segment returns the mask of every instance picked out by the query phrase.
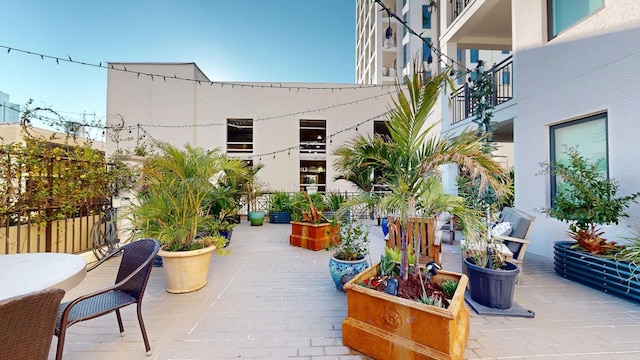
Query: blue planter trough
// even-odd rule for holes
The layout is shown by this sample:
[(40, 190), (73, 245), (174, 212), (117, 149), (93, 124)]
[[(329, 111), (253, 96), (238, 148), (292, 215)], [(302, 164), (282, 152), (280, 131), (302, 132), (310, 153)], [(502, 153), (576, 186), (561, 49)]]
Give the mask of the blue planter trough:
[(559, 241), (554, 243), (554, 269), (557, 275), (585, 285), (600, 291), (614, 295), (635, 303), (640, 304), (640, 281), (638, 278), (640, 274), (640, 268), (634, 265), (625, 262), (599, 257), (571, 247), (575, 243), (570, 241)]

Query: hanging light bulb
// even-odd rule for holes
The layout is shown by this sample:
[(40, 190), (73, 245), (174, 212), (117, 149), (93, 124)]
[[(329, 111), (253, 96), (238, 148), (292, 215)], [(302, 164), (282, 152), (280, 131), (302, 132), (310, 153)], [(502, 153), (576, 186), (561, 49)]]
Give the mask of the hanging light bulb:
[(383, 44), (384, 48), (390, 49), (393, 45), (393, 31), (390, 24), (391, 22), (391, 18), (388, 13), (389, 18), (389, 22), (388, 26), (386, 30), (384, 43)]

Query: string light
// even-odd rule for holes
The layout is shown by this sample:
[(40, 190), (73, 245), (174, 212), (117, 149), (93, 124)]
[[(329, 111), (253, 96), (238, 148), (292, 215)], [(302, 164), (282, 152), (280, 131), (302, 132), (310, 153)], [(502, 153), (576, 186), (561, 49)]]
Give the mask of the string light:
[[(332, 90), (371, 88), (387, 88), (391, 85), (379, 84), (346, 84), (339, 86), (328, 87), (324, 86), (296, 85), (285, 85), (273, 86), (273, 84), (247, 83), (243, 83), (216, 81), (209, 81), (208, 79), (205, 83), (215, 84), (220, 86), (229, 85), (233, 88), (236, 86), (243, 88), (267, 88), (276, 89), (319, 90)], [(114, 66), (114, 64), (90, 63), (82, 61), (74, 60), (68, 55), (67, 58), (54, 56), (32, 51), (15, 48), (0, 44), (0, 48), (7, 49), (8, 54), (12, 51), (40, 57), (43, 61), (45, 58), (55, 60), (58, 65), (61, 61), (79, 65), (113, 70), (122, 72), (136, 74), (137, 78), (141, 75), (149, 76), (153, 82), (155, 77), (162, 77), (166, 82), (166, 75), (151, 73), (145, 73), (127, 69), (125, 65), (121, 64), (122, 68)], [(201, 85), (204, 80), (182, 77), (178, 77), (175, 73), (172, 79), (197, 83)]]

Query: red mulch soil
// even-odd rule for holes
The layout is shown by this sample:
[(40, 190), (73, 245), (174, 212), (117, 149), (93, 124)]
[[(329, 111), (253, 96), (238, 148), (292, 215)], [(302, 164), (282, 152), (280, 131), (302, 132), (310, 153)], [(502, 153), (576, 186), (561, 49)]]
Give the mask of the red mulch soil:
[[(417, 274), (410, 274), (406, 281), (402, 280), (399, 276), (392, 277), (398, 280), (398, 292), (397, 296), (411, 300), (415, 300), (422, 297), (422, 287), (420, 283), (420, 280)], [(449, 302), (444, 299), (450, 300), (451, 299), (446, 297), (442, 289), (441, 285), (435, 282), (425, 281), (425, 288), (427, 296), (431, 297), (435, 296), (440, 298), (445, 305)], [(374, 289), (385, 293), (388, 277), (377, 276), (364, 282)], [(422, 280), (427, 279), (423, 273)]]

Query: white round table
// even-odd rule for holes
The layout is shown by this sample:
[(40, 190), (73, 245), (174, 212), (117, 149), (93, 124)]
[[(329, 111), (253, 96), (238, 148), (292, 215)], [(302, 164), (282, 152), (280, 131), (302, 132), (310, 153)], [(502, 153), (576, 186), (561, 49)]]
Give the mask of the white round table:
[(27, 253), (23, 254), (14, 254), (0, 255), (0, 299), (4, 299), (50, 288), (58, 288), (68, 291), (80, 283), (86, 277), (86, 261), (82, 256), (70, 254), (56, 253)]

